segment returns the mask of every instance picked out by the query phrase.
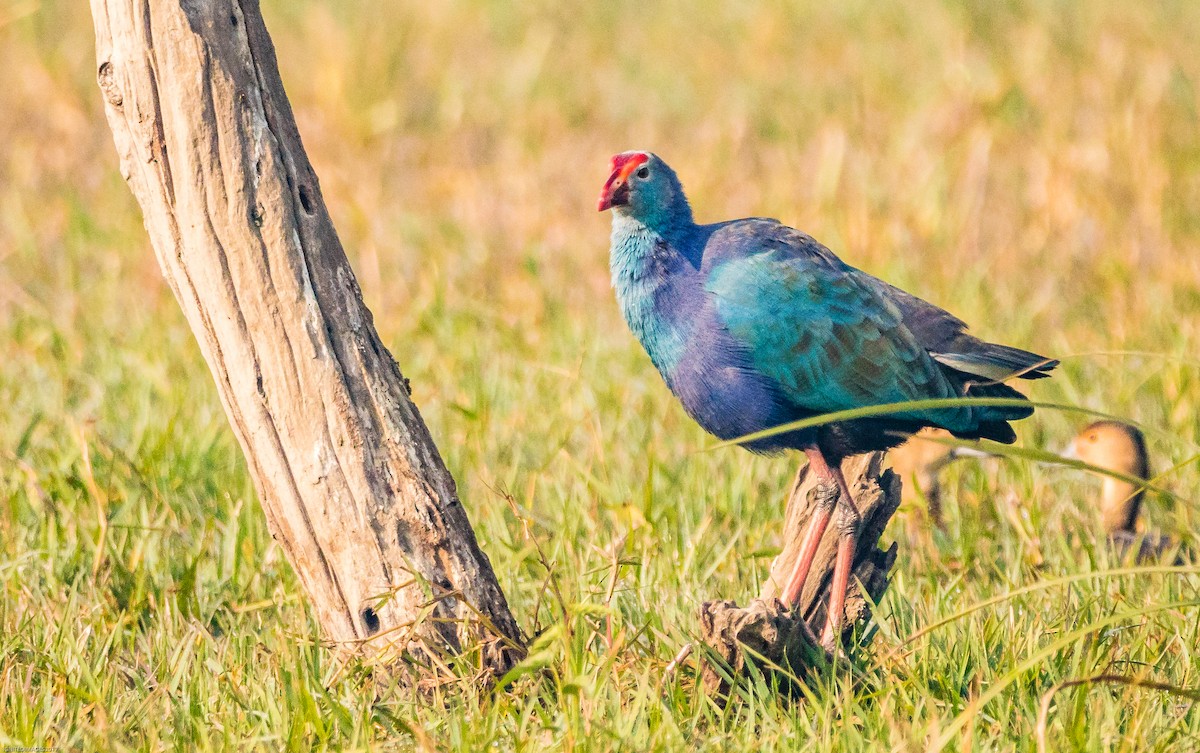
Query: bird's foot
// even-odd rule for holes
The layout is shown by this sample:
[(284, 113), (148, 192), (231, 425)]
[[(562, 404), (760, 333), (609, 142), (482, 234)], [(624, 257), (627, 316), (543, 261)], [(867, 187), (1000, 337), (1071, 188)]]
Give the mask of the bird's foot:
[(822, 482), (815, 485), (812, 490), (812, 501), (816, 510), (827, 510), (831, 512), (836, 507), (840, 490), (840, 488), (834, 479), (830, 479)]

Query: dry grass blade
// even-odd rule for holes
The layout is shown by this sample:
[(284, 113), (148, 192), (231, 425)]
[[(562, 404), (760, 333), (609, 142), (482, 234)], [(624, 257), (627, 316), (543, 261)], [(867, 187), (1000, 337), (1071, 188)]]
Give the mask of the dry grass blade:
[(1115, 684), (1164, 692), (1193, 701), (1200, 701), (1200, 689), (1184, 688), (1168, 683), (1147, 679), (1142, 677), (1111, 674), (1106, 673), (1083, 678), (1068, 679), (1057, 683), (1043, 694), (1040, 702), (1035, 734), (1038, 752), (1043, 753), (1047, 750), (1047, 734), (1051, 702), (1057, 693), (1065, 689), (1086, 685), (1103, 684)]
[(1191, 600), (1168, 604), (1156, 605), (1119, 612), (1091, 622), (1067, 632), (1046, 644), (1004, 675), (996, 679), (984, 693), (978, 696), (948, 725), (944, 727), (928, 749), (932, 753), (945, 749), (964, 727), (972, 721), (984, 707), (1021, 676), (1035, 668), (1049, 656), (1087, 635), (1114, 624), (1160, 612), (1200, 607), (1200, 600)]
[(933, 632), (956, 622), (984, 609), (1033, 593), (1084, 580), (1158, 574), (1168, 574), (1191, 575), (1200, 574), (1200, 567), (1158, 566), (1137, 566), (1103, 571), (1078, 573), (1045, 580), (984, 599), (964, 608), (953, 614), (925, 626), (910, 635), (890, 651), (879, 658), (876, 663), (878, 667), (895, 658), (901, 650)]

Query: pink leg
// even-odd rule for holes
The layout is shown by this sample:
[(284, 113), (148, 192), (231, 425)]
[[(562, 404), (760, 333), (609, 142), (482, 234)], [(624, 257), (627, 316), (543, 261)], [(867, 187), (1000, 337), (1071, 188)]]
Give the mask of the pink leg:
[(803, 537), (796, 563), (783, 591), (783, 602), (791, 608), (796, 605), (812, 565), (816, 552), (836, 506), (840, 488), (833, 470), (826, 462), (820, 451), (814, 448), (805, 450), (809, 463), (809, 467), (819, 480), (817, 506)]
[(838, 524), (840, 538), (830, 592), (830, 600), (826, 624), (822, 634), (821, 643), (826, 650), (833, 654), (841, 639), (845, 604), (860, 525), (860, 515), (839, 467), (834, 471), (842, 496)]

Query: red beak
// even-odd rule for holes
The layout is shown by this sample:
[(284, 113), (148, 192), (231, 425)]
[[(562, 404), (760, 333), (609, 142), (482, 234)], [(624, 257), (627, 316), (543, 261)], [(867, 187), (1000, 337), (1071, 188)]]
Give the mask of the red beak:
[(627, 183), (620, 170), (616, 170), (610, 175), (603, 188), (598, 203), (598, 211), (604, 211), (614, 207), (627, 204), (629, 191)]
[(598, 211), (604, 211), (611, 208), (628, 204), (629, 196), (628, 178), (637, 167), (648, 161), (649, 156), (642, 152), (624, 152), (613, 157), (611, 161), (611, 173), (603, 188), (598, 201)]

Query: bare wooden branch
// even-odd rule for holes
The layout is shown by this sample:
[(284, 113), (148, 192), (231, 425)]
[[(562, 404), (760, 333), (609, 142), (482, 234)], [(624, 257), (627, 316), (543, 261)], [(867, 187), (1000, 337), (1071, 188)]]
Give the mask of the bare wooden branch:
[[(815, 508), (813, 503), (816, 480), (805, 465), (799, 470), (790, 490), (785, 517), (782, 552), (772, 561), (771, 571), (758, 598), (744, 608), (731, 601), (708, 602), (701, 606), (701, 632), (704, 642), (725, 667), (705, 666), (704, 681), (708, 690), (724, 695), (729, 689), (727, 669), (739, 674), (750, 659), (759, 664), (785, 666), (791, 676), (801, 679), (814, 651), (821, 651), (810, 636), (823, 628), (837, 546), (837, 525), (830, 525), (822, 539), (796, 609), (789, 609), (777, 599), (798, 557), (801, 539)], [(887, 550), (878, 549), (879, 538), (901, 503), (901, 481), (895, 474), (882, 468), (884, 452), (852, 457), (842, 467), (862, 517), (851, 585), (846, 602), (843, 640), (869, 619), (871, 602), (877, 602), (885, 592), (896, 555), (895, 543)]]
[(248, 464), (269, 525), (301, 580), (326, 637), (343, 646), (460, 652), (482, 644), (485, 668), (503, 672), (521, 653), (520, 634), (486, 556), (480, 551), (453, 482), (410, 396), (396, 362), (381, 342), (325, 206), (317, 178), (307, 158), (278, 71), (274, 50), (255, 0), (91, 0), (97, 35), (98, 77), (124, 175), (139, 204), (160, 265), (197, 338)]

